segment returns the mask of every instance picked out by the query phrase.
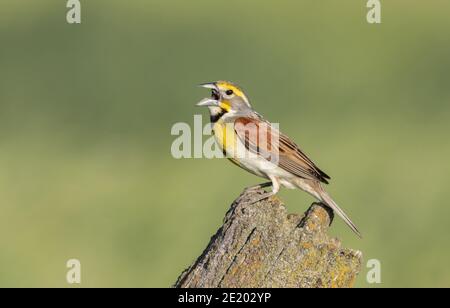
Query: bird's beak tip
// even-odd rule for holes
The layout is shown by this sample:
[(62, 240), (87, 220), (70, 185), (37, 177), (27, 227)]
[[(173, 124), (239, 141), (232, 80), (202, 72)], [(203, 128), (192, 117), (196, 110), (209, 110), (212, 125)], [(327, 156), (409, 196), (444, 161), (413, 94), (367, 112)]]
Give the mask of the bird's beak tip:
[(197, 85), (200, 87), (210, 89), (216, 89), (217, 87), (215, 83), (214, 82), (210, 82), (208, 83), (204, 83)]

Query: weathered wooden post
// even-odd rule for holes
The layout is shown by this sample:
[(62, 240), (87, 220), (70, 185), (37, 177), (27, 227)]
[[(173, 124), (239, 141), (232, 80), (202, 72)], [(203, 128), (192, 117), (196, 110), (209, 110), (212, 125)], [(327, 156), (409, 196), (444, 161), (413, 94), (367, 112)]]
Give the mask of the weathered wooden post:
[(178, 278), (175, 287), (186, 288), (200, 287), (223, 288), (269, 288), (352, 287), (362, 264), (362, 252), (341, 248), (339, 240), (330, 238), (327, 233), (333, 218), (332, 212), (322, 204), (314, 203), (304, 215), (288, 214), (280, 200), (275, 197), (253, 204), (249, 202), (263, 192), (262, 190), (246, 191), (233, 203), (224, 220), (223, 226), (218, 230), (201, 256)]

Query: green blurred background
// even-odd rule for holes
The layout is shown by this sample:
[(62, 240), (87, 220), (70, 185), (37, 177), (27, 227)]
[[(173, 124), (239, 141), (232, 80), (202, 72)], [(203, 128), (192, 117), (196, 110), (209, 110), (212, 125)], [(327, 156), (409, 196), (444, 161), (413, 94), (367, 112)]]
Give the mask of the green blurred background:
[[(329, 191), (361, 228), (365, 239), (360, 240), (338, 219), (331, 232), (342, 240), (344, 246), (362, 250), (366, 260), (376, 258), (382, 262), (382, 287), (450, 286), (449, 208), (450, 156), (449, 132), (450, 108), (450, 1), (383, 1), (383, 25), (369, 25), (366, 21), (366, 1), (270, 1), (142, 0), (126, 1), (110, 0), (82, 1), (82, 25), (67, 25), (65, 0), (18, 1), (0, 0), (0, 286), (66, 287), (66, 260), (77, 257), (82, 263), (82, 287), (164, 287), (172, 285), (180, 272), (199, 255), (221, 223), (228, 206), (244, 187), (261, 182), (221, 159), (173, 159), (170, 152), (172, 125), (178, 122), (193, 123), (193, 114), (207, 113), (193, 105), (207, 94), (195, 84), (221, 79), (232, 80), (244, 86), (257, 110), (296, 140), (334, 180)], [(303, 212), (313, 200), (300, 191), (283, 191), (280, 195), (291, 212)], [(365, 268), (356, 285), (367, 286)]]

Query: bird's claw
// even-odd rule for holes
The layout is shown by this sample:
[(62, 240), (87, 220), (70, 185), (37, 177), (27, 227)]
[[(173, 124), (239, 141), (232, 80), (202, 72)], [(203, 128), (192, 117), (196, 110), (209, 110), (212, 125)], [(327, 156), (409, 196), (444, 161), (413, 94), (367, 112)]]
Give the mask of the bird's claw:
[(268, 192), (261, 195), (260, 195), (255, 199), (250, 200), (244, 203), (247, 205), (250, 205), (255, 204), (268, 198), (274, 195), (274, 193), (272, 192)]
[(267, 187), (272, 186), (272, 182), (266, 182), (268, 183), (257, 184), (259, 185), (252, 186), (245, 188), (245, 190), (243, 191), (248, 192), (254, 191)]

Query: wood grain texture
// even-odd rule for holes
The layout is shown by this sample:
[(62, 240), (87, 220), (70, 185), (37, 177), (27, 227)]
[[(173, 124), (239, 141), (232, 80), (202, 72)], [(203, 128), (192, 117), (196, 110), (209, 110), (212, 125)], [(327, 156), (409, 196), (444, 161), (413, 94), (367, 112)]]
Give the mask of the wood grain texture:
[(327, 233), (333, 218), (332, 212), (322, 204), (314, 203), (304, 215), (288, 214), (285, 207), (278, 198), (274, 197), (257, 203), (251, 202), (265, 191), (261, 190), (245, 191), (232, 205), (225, 217), (223, 225), (213, 237), (201, 256), (186, 270), (180, 276), (173, 287), (186, 288), (255, 288), (303, 288), (326, 287), (352, 287), (363, 263), (361, 252), (342, 248), (339, 240), (330, 238)]

